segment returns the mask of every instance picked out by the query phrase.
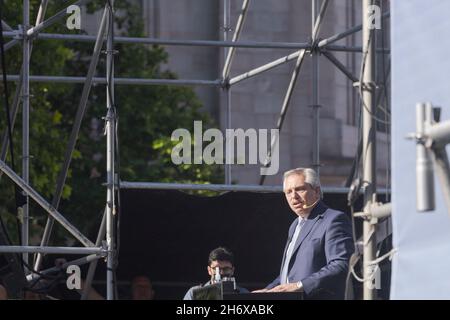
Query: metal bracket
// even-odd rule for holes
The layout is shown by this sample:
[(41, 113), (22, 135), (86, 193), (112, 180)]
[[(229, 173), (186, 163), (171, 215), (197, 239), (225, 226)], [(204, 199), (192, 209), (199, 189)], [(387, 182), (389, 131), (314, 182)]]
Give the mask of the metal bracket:
[(430, 139), (425, 135), (418, 133), (410, 133), (405, 136), (405, 139), (409, 140), (413, 140), (418, 144), (420, 144), (426, 147), (427, 148), (432, 148), (432, 140)]
[(223, 31), (228, 32), (234, 31), (234, 29), (232, 27), (228, 26), (222, 26), (219, 28)]
[(229, 89), (231, 87), (230, 82), (230, 78), (228, 77), (226, 78), (221, 78), (219, 79), (221, 88), (224, 89)]
[(102, 50), (101, 53), (103, 54), (107, 54), (105, 55), (110, 54), (111, 54), (115, 55), (119, 53), (119, 51), (117, 50)]
[(321, 38), (317, 38), (316, 40), (309, 39), (310, 47), (310, 48), (306, 50), (308, 50), (311, 56), (315, 54), (319, 54), (319, 56), (322, 52), (322, 48), (320, 46), (319, 48), (319, 43), (322, 39)]
[(313, 168), (316, 167), (314, 168), (323, 167), (323, 164), (317, 163), (319, 164), (315, 163), (317, 164), (311, 164), (311, 165)]
[(99, 254), (101, 256), (105, 258), (105, 261), (107, 256), (108, 250), (108, 248), (106, 240), (102, 240), (101, 247), (103, 252)]
[[(362, 86), (362, 89), (365, 90), (380, 89), (381, 87), (374, 82), (364, 82)], [(353, 87), (359, 87), (361, 86), (361, 82), (357, 81), (358, 82), (353, 82)]]
[(390, 203), (385, 204), (379, 203), (374, 203), (368, 208), (366, 208), (366, 211), (354, 213), (354, 217), (358, 217), (363, 219), (373, 225), (378, 224), (378, 223), (381, 218), (387, 217), (392, 214), (391, 213), (391, 207)]

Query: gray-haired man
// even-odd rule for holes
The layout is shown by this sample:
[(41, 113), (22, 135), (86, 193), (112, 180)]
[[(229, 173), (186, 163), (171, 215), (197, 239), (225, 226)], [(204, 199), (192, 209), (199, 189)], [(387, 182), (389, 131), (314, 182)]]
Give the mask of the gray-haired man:
[(298, 168), (286, 172), (284, 176), (283, 187), (285, 195), (291, 209), (297, 216), (290, 227), (281, 265), (280, 275), (264, 289), (256, 292), (280, 292), (303, 291), (306, 298), (323, 299), (344, 299), (345, 283), (350, 257), (354, 250), (351, 222), (345, 213), (331, 209), (322, 202), (320, 182), (316, 172), (312, 169), (306, 168)]

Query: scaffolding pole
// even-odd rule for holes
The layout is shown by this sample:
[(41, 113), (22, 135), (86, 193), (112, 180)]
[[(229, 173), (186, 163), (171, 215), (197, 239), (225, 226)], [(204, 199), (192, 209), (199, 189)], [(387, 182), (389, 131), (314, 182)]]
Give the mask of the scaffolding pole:
[[(15, 130), (14, 129), (15, 122), (17, 115), (22, 91), (23, 75), (23, 68), (21, 68), (21, 73), (19, 77), (18, 82), (16, 85), (15, 92), (12, 104), (11, 113), (10, 111), (11, 128), (12, 126), (11, 131)], [(10, 140), (9, 142), (8, 132), (5, 130), (4, 134), (3, 132), (2, 143), (1, 155), (0, 160), (5, 162), (9, 147)], [(0, 178), (3, 173), (4, 172), (0, 172)]]
[[(58, 209), (63, 190), (65, 184), (73, 153), (79, 133), (82, 121), (84, 117), (87, 106), (87, 102), (92, 84), (92, 80), (96, 69), (103, 42), (104, 32), (106, 28), (107, 9), (105, 6), (98, 33), (86, 79), (79, 104), (69, 140), (64, 157), (63, 165), (59, 173), (56, 187), (52, 202), (52, 206)], [(45, 246), (48, 245), (54, 222), (55, 221), (50, 215), (47, 220), (43, 235), (41, 242), (41, 246)], [(35, 270), (40, 270), (41, 263), (43, 258), (42, 254), (38, 254), (35, 263)]]
[[(328, 45), (327, 47), (326, 45), (326, 50), (330, 51), (334, 51), (351, 52), (362, 53), (363, 51), (363, 47), (357, 46), (353, 47), (340, 45)], [(390, 49), (388, 48), (377, 48), (376, 51), (377, 53), (390, 54)]]
[[(171, 79), (154, 79), (132, 78), (115, 78), (115, 84), (120, 85), (172, 85), (187, 86), (185, 85), (194, 86), (209, 86), (218, 87), (222, 86), (222, 80), (193, 80)], [(66, 83), (85, 83), (88, 79), (84, 77), (56, 76), (30, 76), (29, 78), (30, 82), (43, 82)], [(93, 84), (107, 84), (107, 78), (103, 77), (95, 77), (91, 80)], [(20, 81), (20, 75), (8, 75), (7, 78), (8, 81)]]
[(106, 217), (106, 231), (107, 263), (106, 278), (107, 292), (106, 296), (107, 300), (115, 300), (114, 291), (115, 261), (114, 263), (116, 249), (115, 244), (114, 223), (116, 211), (115, 194), (115, 158), (116, 126), (116, 111), (114, 99), (114, 0), (108, 0), (109, 15), (108, 16), (108, 31), (107, 44), (106, 75), (108, 84), (106, 89), (107, 93), (106, 97), (107, 113), (105, 121), (106, 140), (107, 144), (106, 151), (107, 157), (106, 161), (107, 179)]
[[(286, 92), (283, 102), (280, 114), (278, 118), (277, 124), (277, 128), (280, 132), (283, 126), (285, 117), (291, 100), (294, 88), (304, 60), (305, 54), (305, 50), (302, 50), (298, 56), (294, 70), (291, 76), (291, 79)], [(271, 159), (271, 152), (275, 146), (275, 144), (279, 143), (274, 135), (271, 140), (271, 146), (268, 157), (263, 164), (265, 167), (269, 166)], [(265, 175), (260, 176), (260, 185), (263, 185), (265, 180)]]
[[(30, 5), (29, 0), (23, 0), (23, 47), (23, 67), (22, 65), (23, 72), (22, 101), (22, 178), (25, 183), (29, 185), (29, 167), (30, 163), (29, 142), (29, 110), (30, 106), (29, 102), (29, 69), (30, 47), (30, 39), (26, 36), (28, 28), (30, 27)], [(24, 205), (19, 210), (19, 217), (21, 216), (22, 227), (21, 232), (21, 245), (28, 246), (29, 240), (29, 199), (27, 195)], [(25, 263), (28, 264), (28, 253), (24, 252), (22, 256)]]
[(358, 32), (361, 31), (362, 27), (362, 23), (361, 25), (356, 26), (349, 29), (343, 32), (332, 36), (328, 38), (322, 40), (318, 42), (318, 47), (321, 48), (325, 47), (335, 42), (348, 36)]
[[(230, 0), (223, 0), (223, 37), (226, 42), (228, 38), (228, 32), (231, 31), (229, 19), (230, 19), (231, 10), (230, 5), (231, 5)], [(231, 129), (231, 91), (229, 85), (225, 85), (223, 88), (223, 92), (224, 96), (226, 110), (225, 117), (225, 129)], [(225, 180), (225, 184), (231, 184), (232, 182), (231, 164), (226, 162), (225, 162), (224, 166)], [(227, 59), (229, 53), (232, 48), (224, 48), (224, 59)], [(224, 64), (223, 73), (225, 73), (227, 66), (225, 60)], [(230, 57), (230, 64), (231, 62), (231, 55)], [(225, 81), (226, 83), (226, 79), (222, 79)]]
[[(28, 30), (27, 29), (27, 34), (29, 37), (33, 37), (39, 33), (42, 30), (52, 25), (67, 15), (67, 7), (61, 10), (53, 16), (48, 19), (44, 21), (43, 21), (34, 27)], [(72, 5), (82, 6), (90, 2), (92, 0), (77, 0), (79, 1), (75, 1)]]
[[(320, 133), (319, 128), (320, 116), (319, 93), (319, 63), (318, 50), (311, 50), (312, 58), (312, 103), (311, 107), (313, 112), (313, 117), (312, 128), (313, 132), (312, 161), (312, 167), (320, 177)], [(324, 0), (319, 12), (319, 0), (311, 0), (312, 10), (312, 29), (311, 37), (313, 45), (317, 40), (320, 29), (321, 22), (325, 13), (326, 8), (328, 4), (328, 0)]]
[[(14, 75), (8, 77), (8, 81), (18, 81), (11, 118), (15, 118), (17, 112), (19, 100), (23, 100), (23, 142), (22, 179), (1, 160), (0, 169), (5, 173), (30, 196), (82, 243), (90, 248), (72, 248), (86, 252), (101, 249), (107, 260), (107, 299), (114, 299), (113, 291), (114, 277), (113, 273), (115, 245), (114, 225), (115, 201), (114, 196), (116, 181), (114, 172), (115, 164), (114, 154), (116, 115), (113, 97), (115, 84), (134, 85), (200, 85), (225, 88), (227, 93), (226, 97), (227, 113), (227, 128), (231, 128), (231, 99), (229, 90), (232, 85), (293, 60), (298, 59), (283, 103), (277, 125), (281, 129), (297, 77), (306, 52), (310, 52), (313, 57), (313, 106), (318, 106), (318, 69), (317, 54), (322, 51), (362, 52), (366, 66), (360, 83), (363, 96), (364, 108), (363, 112), (364, 180), (364, 205), (369, 207), (376, 202), (375, 160), (375, 128), (373, 118), (376, 106), (374, 102), (375, 88), (373, 76), (374, 56), (376, 52), (389, 53), (389, 49), (375, 49), (374, 31), (368, 28), (367, 8), (374, 0), (363, 0), (363, 24), (318, 42), (318, 34), (328, 0), (323, 0), (320, 12), (317, 15), (319, 0), (312, 0), (312, 12), (313, 20), (312, 43), (273, 43), (242, 41), (236, 41), (245, 16), (249, 0), (244, 0), (243, 8), (233, 41), (227, 41), (227, 34), (230, 30), (228, 21), (230, 0), (224, 0), (224, 41), (180, 40), (169, 40), (145, 38), (113, 37), (113, 7), (110, 11), (107, 42), (107, 77), (72, 77), (30, 76), (29, 71), (32, 40), (36, 38), (87, 41), (98, 40), (93, 36), (75, 35), (40, 34), (43, 29), (55, 23), (66, 15), (66, 9), (60, 11), (49, 19), (43, 21), (48, 0), (42, 0), (35, 27), (29, 26), (29, 0), (23, 0), (23, 26), (21, 30), (14, 30), (6, 25), (7, 31), (3, 33), (15, 38), (5, 45), (6, 50), (18, 43), (22, 43), (23, 64), (20, 76)], [(106, 120), (107, 150), (107, 203), (104, 217), (106, 225), (106, 249), (98, 247), (103, 237), (101, 226), (96, 243), (96, 247), (63, 217), (54, 206), (47, 203), (29, 184), (29, 82), (83, 83), (87, 82), (107, 84), (107, 113)], [(225, 56), (223, 75), (228, 77), (235, 48), (293, 48), (301, 50), (294, 53), (247, 72), (232, 79), (202, 80), (145, 79), (114, 78), (113, 42), (197, 46), (214, 46), (231, 48)], [(282, 186), (231, 186), (231, 172), (226, 185), (199, 185), (144, 183), (123, 183), (122, 187), (135, 188), (265, 192), (282, 192)], [(375, 225), (364, 221), (365, 244), (364, 253), (364, 278), (371, 279), (371, 272), (366, 268), (373, 265), (374, 243)], [(21, 239), (26, 241), (23, 246), (0, 247), (11, 252), (44, 252), (47, 248), (51, 251), (57, 249), (44, 246), (36, 247), (27, 246), (28, 238), (28, 213), (22, 216), (24, 220)], [(363, 47), (338, 46), (333, 43), (362, 29), (363, 33)], [(353, 82), (354, 76), (329, 52), (326, 57)], [(319, 166), (319, 144), (313, 148), (313, 166)], [(319, 139), (318, 125), (319, 115), (314, 115), (313, 131), (315, 139)], [(367, 291), (365, 286), (369, 284), (366, 280), (364, 284), (364, 298), (374, 299), (374, 290)], [(447, 166), (442, 165), (441, 171), (449, 170), (446, 154), (440, 158)], [(3, 138), (2, 153), (2, 160), (6, 157), (7, 144)], [(79, 5), (87, 4), (90, 0), (82, 0), (72, 3)], [(324, 188), (325, 193), (329, 189), (341, 189), (344, 194), (349, 190), (345, 188)], [(114, 0), (106, 1), (112, 6)]]
[[(281, 131), (284, 121), (290, 102), (297, 79), (301, 69), (302, 64), (304, 60), (305, 54), (305, 50), (301, 50), (297, 59), (295, 67), (293, 72), (291, 78), (282, 106), (281, 111), (277, 123), (277, 130)], [(328, 5), (328, 0), (324, 0), (321, 5), (320, 10), (318, 14), (317, 20), (314, 21), (312, 29), (312, 39), (314, 39), (318, 36), (325, 12)], [(271, 142), (271, 147), (270, 152), (274, 148), (276, 143), (279, 143), (273, 135)], [(271, 160), (271, 156), (269, 152), (269, 155), (264, 163), (265, 167), (269, 165)], [(264, 183), (266, 175), (261, 175), (259, 185), (265, 184)]]
[(47, 269), (40, 271), (39, 274), (33, 273), (32, 273), (27, 276), (27, 280), (30, 281), (40, 278), (41, 278), (41, 275), (51, 274), (52, 273), (60, 271), (61, 269), (63, 270), (72, 265), (81, 265), (92, 262), (97, 261), (103, 257), (106, 253), (107, 252), (103, 252), (100, 254), (92, 254), (75, 260), (69, 261), (65, 263), (61, 266), (57, 266)]
[[(11, 126), (12, 126), (11, 130), (13, 131), (19, 105), (21, 93), (22, 93), (23, 77), (23, 67), (22, 65), (19, 78), (15, 90), (10, 117), (11, 119)], [(2, 138), (2, 146), (0, 160), (5, 161), (7, 154), (10, 142), (8, 138), (8, 133), (9, 132), (5, 131)], [(42, 0), (38, 13), (35, 24), (37, 25), (43, 21), (47, 7), (48, 1), (46, 0)], [(30, 43), (29, 56), (31, 56), (33, 45), (34, 44)], [(0, 172), (0, 178), (3, 173), (4, 172)]]
[[(373, 0), (363, 0), (362, 12), (363, 18), (362, 38), (363, 48), (363, 55), (362, 60), (363, 68), (363, 77), (360, 89), (363, 95), (362, 100), (363, 108), (362, 112), (363, 126), (363, 149), (362, 153), (363, 165), (364, 201), (364, 211), (369, 211), (371, 207), (376, 201), (376, 127), (374, 117), (376, 113), (375, 98), (375, 80), (374, 76), (375, 68), (375, 33), (370, 21), (368, 11), (370, 6), (373, 5)], [(364, 242), (363, 257), (364, 283), (363, 294), (364, 300), (375, 300), (376, 294), (372, 281), (375, 266), (370, 263), (375, 259), (376, 231), (376, 225), (373, 221), (366, 219), (363, 223), (363, 236)]]
[[(215, 184), (196, 184), (174, 183), (138, 182), (120, 181), (120, 189), (145, 189), (168, 190), (202, 190), (222, 192), (255, 192), (259, 193), (270, 192), (283, 192), (283, 188), (282, 185), (267, 186), (255, 185), (237, 185)], [(345, 194), (349, 192), (349, 188), (341, 187), (321, 187), (323, 193), (334, 193)]]
[[(226, 41), (204, 40), (177, 40), (156, 38), (140, 37), (115, 37), (115, 43), (128, 44), (148, 44), (155, 45), (178, 46), (190, 46), (213, 47), (247, 48), (279, 49), (305, 49), (310, 47), (310, 43), (280, 42), (243, 41)], [(83, 42), (96, 42), (96, 37), (94, 36), (77, 34), (64, 34), (40, 33), (33, 38), (44, 40), (67, 40)], [(11, 30), (9, 31), (4, 31), (3, 34), (6, 38), (11, 37), (17, 40), (22, 38), (22, 37), (18, 30)]]
[(326, 9), (329, 3), (329, 0), (323, 0), (319, 10), (318, 2), (317, 1), (319, 0), (311, 0), (316, 2), (313, 6), (314, 17), (314, 21), (312, 25), (312, 38), (313, 42), (318, 39), (319, 33), (320, 33), (320, 29), (322, 25), (322, 21), (326, 11)]
[[(321, 48), (329, 45), (337, 41), (346, 37), (362, 30), (363, 25), (361, 24), (360, 24), (345, 31), (341, 33), (339, 33), (323, 40), (319, 41), (318, 46)], [(387, 12), (382, 15), (382, 19), (386, 18), (390, 16), (390, 12)]]
[(35, 25), (39, 25), (44, 19), (48, 3), (48, 0), (41, 0), (41, 3), (39, 7)]
[(44, 209), (51, 215), (68, 231), (86, 247), (91, 247), (95, 245), (88, 239), (76, 228), (62, 215), (49, 203), (41, 196), (18, 175), (8, 166), (2, 161), (0, 161), (0, 169), (16, 184), (23, 189), (26, 195), (30, 196), (32, 198)]
[[(243, 3), (242, 7), (241, 12), (238, 19), (234, 34), (233, 35), (232, 42), (236, 42), (239, 39), (242, 29), (246, 16), (250, 0), (244, 0)], [(223, 69), (222, 76), (225, 81), (229, 76), (230, 71), (233, 58), (234, 58), (235, 52), (235, 47), (231, 47), (228, 51)]]
[(259, 67), (253, 69), (243, 74), (233, 77), (229, 82), (229, 86), (234, 85), (242, 81), (250, 78), (279, 66), (293, 60), (298, 58), (300, 54), (304, 54), (305, 50), (301, 50), (288, 55), (271, 62)]
[[(96, 259), (90, 262), (87, 274), (85, 281), (85, 286), (83, 292), (81, 296), (81, 300), (86, 300), (88, 296), (95, 273), (96, 268), (98, 263), (98, 259)], [(105, 209), (102, 220), (97, 237), (95, 245), (97, 246), (101, 245), (106, 234), (106, 207)]]
[(12, 31), (13, 31), (12, 27), (7, 24), (4, 20), (1, 20), (3, 30)]
[[(23, 37), (27, 36), (31, 38), (35, 37), (42, 30), (54, 24), (67, 15), (67, 9), (65, 8), (53, 16), (48, 19), (37, 24), (33, 27), (27, 30)], [(20, 42), (20, 39), (13, 39), (5, 45), (5, 50), (9, 49)], [(41, 6), (39, 10), (38, 15), (44, 15), (48, 0), (43, 0), (44, 4), (41, 3)], [(78, 0), (72, 4), (80, 6), (86, 4), (92, 0)], [(25, 6), (24, 9), (25, 12)]]
[(357, 77), (352, 74), (334, 55), (328, 52), (322, 52), (323, 55), (334, 65), (345, 75), (346, 75), (348, 79), (352, 81), (352, 83), (356, 83), (359, 81)]
[(0, 246), (0, 252), (7, 253), (28, 253), (63, 254), (103, 254), (107, 251), (100, 247), (53, 247), (31, 246), (21, 246)]
[[(139, 37), (116, 37), (114, 42), (125, 44), (147, 44), (173, 46), (190, 46), (213, 47), (246, 48), (277, 49), (311, 49), (311, 43), (274, 42), (240, 41), (235, 42), (231, 41), (199, 40), (178, 40), (162, 39)], [(68, 40), (82, 42), (95, 42), (96, 38), (95, 36), (71, 34), (62, 34), (40, 33), (34, 36), (33, 39), (50, 40), (59, 40), (63, 41)], [(353, 47), (341, 45), (334, 45), (330, 44), (324, 45), (320, 45), (324, 39), (317, 45), (321, 49), (333, 51), (362, 52), (362, 47), (358, 46)], [(4, 37), (13, 37), (15, 39), (5, 44), (5, 52), (9, 49), (21, 39), (23, 38), (21, 33), (17, 29), (12, 31), (4, 31), (3, 33)], [(390, 50), (386, 48), (377, 48), (377, 53), (389, 53)]]

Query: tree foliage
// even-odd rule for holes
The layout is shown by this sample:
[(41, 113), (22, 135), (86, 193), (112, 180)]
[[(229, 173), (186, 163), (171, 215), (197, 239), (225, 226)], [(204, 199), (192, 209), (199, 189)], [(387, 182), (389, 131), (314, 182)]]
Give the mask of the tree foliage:
[[(204, 165), (173, 165), (170, 155), (174, 142), (170, 141), (171, 132), (179, 127), (192, 130), (194, 120), (202, 120), (205, 127), (214, 125), (212, 119), (201, 110), (201, 105), (192, 88), (169, 86), (124, 86), (115, 87), (115, 102), (119, 119), (118, 130), (121, 180), (134, 181), (214, 183), (222, 181), (222, 173), (220, 167)], [(104, 185), (106, 178), (106, 145), (103, 119), (106, 114), (106, 90), (104, 85), (92, 86), (86, 112), (64, 189), (60, 210), (77, 227), (86, 232), (98, 224), (106, 202), (106, 189)], [(82, 85), (50, 83), (30, 83), (30, 152), (32, 156), (30, 163), (30, 184), (50, 202), (55, 190), (56, 180), (62, 165), (64, 154), (81, 95)], [(33, 43), (30, 70), (31, 75), (53, 75), (86, 76), (94, 43), (68, 42), (36, 39)], [(176, 79), (174, 72), (162, 70), (161, 65), (167, 62), (168, 56), (161, 46), (125, 44), (116, 44), (115, 77), (152, 78)], [(119, 31), (115, 34), (137, 37), (144, 36), (143, 22), (139, 5), (129, 0), (116, 0), (116, 26)], [(12, 228), (16, 213), (12, 184), (4, 175), (0, 182), (0, 214)], [(6, 22), (13, 27), (22, 23), (22, 0), (10, 0), (5, 2), (4, 14)], [(22, 61), (21, 45), (7, 51), (7, 73), (18, 75)], [(16, 168), (20, 172), (21, 136), (21, 115), (19, 111), (14, 134)], [(42, 209), (33, 204), (31, 211), (34, 230), (42, 229), (47, 216)], [(83, 33), (83, 31), (68, 31), (63, 20), (44, 31), (51, 33)], [(49, 1), (47, 18), (64, 7), (60, 1)], [(95, 76), (105, 76), (106, 56), (102, 53)], [(88, 10), (103, 10), (104, 1), (93, 1)], [(31, 17), (36, 17), (40, 1), (31, 0)], [(58, 227), (56, 240), (61, 240), (66, 233)], [(3, 110), (3, 115), (0, 120), (2, 131), (6, 128), (5, 115)], [(10, 102), (16, 87), (10, 85)]]

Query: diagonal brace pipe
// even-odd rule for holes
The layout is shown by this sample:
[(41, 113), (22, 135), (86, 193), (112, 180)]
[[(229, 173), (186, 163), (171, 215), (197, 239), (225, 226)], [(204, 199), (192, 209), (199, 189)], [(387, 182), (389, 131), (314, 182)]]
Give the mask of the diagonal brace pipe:
[(92, 247), (95, 245), (87, 238), (75, 227), (60, 213), (49, 203), (36, 191), (30, 186), (8, 166), (4, 162), (0, 160), (0, 169), (15, 183), (22, 188), (25, 193), (33, 199), (44, 209), (51, 215), (68, 231), (78, 240), (87, 247)]

